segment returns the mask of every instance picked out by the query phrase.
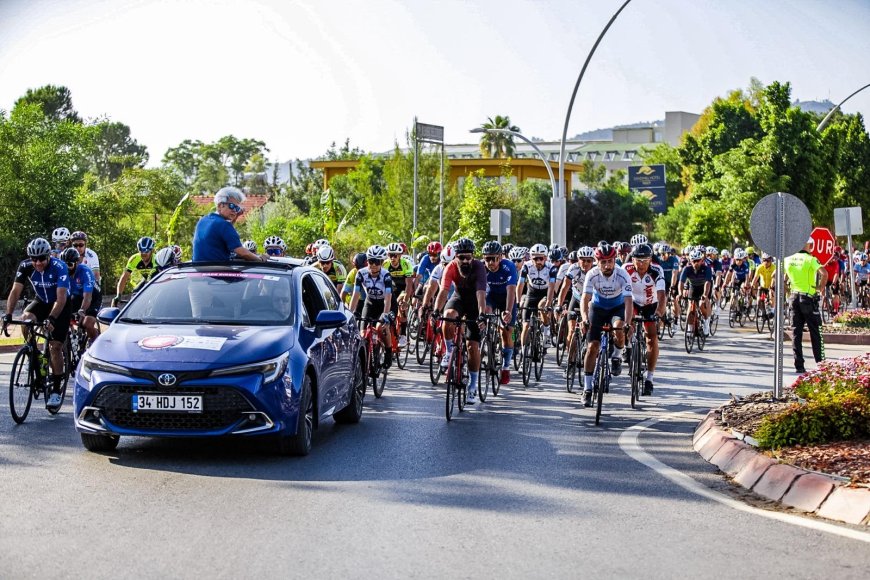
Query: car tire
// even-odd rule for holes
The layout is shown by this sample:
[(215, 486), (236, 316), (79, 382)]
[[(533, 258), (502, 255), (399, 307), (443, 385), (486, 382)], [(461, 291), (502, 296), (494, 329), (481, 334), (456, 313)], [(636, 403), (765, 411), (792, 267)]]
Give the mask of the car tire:
[(306, 374), (301, 388), (297, 432), (292, 435), (281, 437), (278, 442), (278, 452), (283, 455), (302, 456), (307, 456), (311, 452), (314, 415), (314, 406), (312, 397), (311, 380), (310, 376)]
[(366, 388), (366, 380), (365, 367), (362, 356), (358, 356), (354, 371), (353, 383), (351, 387), (351, 396), (348, 406), (333, 415), (336, 423), (343, 424), (354, 424), (359, 422), (362, 416), (363, 404)]
[(112, 436), (84, 433), (80, 433), (82, 444), (88, 451), (95, 452), (107, 452), (115, 450), (119, 442), (119, 436)]

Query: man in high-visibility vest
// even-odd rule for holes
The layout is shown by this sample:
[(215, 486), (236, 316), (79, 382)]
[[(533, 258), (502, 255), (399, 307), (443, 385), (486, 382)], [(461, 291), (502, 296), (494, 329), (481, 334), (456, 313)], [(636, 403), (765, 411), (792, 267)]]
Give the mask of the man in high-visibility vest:
[(820, 262), (810, 252), (813, 243), (811, 238), (800, 252), (784, 259), (784, 271), (788, 278), (792, 289), (791, 304), (793, 315), (793, 348), (795, 369), (799, 373), (806, 373), (801, 343), (805, 324), (809, 330), (814, 358), (817, 363), (824, 360), (824, 345), (820, 330), (821, 320), (819, 309), (819, 301), (827, 281), (827, 273)]

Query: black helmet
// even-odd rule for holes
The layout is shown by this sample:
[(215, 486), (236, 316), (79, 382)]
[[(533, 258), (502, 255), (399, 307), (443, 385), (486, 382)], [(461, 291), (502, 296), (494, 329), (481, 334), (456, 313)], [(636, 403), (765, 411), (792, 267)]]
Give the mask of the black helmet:
[(79, 263), (80, 255), (77, 249), (72, 247), (68, 247), (62, 252), (60, 256), (61, 260), (68, 264), (73, 263)]
[(634, 248), (631, 254), (631, 258), (638, 258), (643, 259), (652, 257), (653, 252), (651, 246), (647, 243), (638, 243)]
[(503, 250), (501, 244), (497, 241), (487, 241), (483, 246), (482, 251), (483, 255), (490, 255), (501, 254)]
[(501, 250), (504, 255), (507, 256), (514, 247), (514, 245), (510, 243), (507, 243), (502, 245)]
[(355, 255), (353, 259), (354, 267), (359, 270), (365, 267), (367, 262), (367, 258), (365, 253), (360, 252)]
[(578, 259), (578, 255), (576, 251), (571, 251), (568, 255), (568, 260), (572, 262), (576, 262)]
[(474, 242), (470, 239), (466, 237), (463, 237), (453, 242), (454, 249), (457, 254), (464, 253), (474, 253), (475, 247)]
[(560, 248), (556, 248), (549, 251), (548, 257), (551, 262), (559, 261), (563, 259), (563, 255)]

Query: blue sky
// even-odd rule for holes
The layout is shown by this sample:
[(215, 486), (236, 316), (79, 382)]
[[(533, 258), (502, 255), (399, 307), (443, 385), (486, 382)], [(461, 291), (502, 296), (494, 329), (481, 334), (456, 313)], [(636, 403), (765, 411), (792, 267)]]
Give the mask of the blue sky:
[[(593, 41), (622, 0), (529, 1), (313, 0), (1, 0), (0, 5), (0, 108), (8, 110), (27, 89), (51, 83), (70, 87), (77, 110), (86, 117), (106, 116), (129, 125), (136, 140), (148, 146), (154, 165), (168, 148), (187, 138), (210, 141), (227, 134), (265, 140), (275, 160), (321, 155), (332, 142), (346, 139), (365, 150), (384, 151), (403, 138), (415, 115), (423, 122), (444, 125), (448, 143), (475, 142), (467, 131), (497, 114), (509, 115), (528, 137), (559, 139), (573, 85)], [(663, 118), (666, 110), (700, 111), (715, 97), (748, 85), (751, 77), (792, 82), (793, 98), (839, 101), (870, 80), (870, 0), (632, 0), (601, 43), (585, 75), (571, 117), (568, 134), (624, 123)], [(870, 111), (869, 88), (843, 106), (846, 112)]]

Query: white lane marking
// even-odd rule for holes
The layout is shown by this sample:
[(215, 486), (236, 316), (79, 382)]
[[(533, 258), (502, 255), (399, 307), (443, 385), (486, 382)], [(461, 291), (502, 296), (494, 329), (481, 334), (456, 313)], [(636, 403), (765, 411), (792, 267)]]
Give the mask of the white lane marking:
[(659, 422), (674, 418), (685, 418), (685, 413), (675, 413), (659, 418), (648, 419), (629, 428), (620, 435), (618, 442), (621, 449), (633, 459), (645, 465), (686, 490), (706, 498), (723, 504), (737, 510), (758, 515), (790, 524), (825, 532), (860, 541), (870, 543), (870, 533), (855, 530), (795, 515), (769, 511), (751, 506), (710, 489), (687, 475), (663, 463), (642, 449), (638, 442), (639, 434)]

